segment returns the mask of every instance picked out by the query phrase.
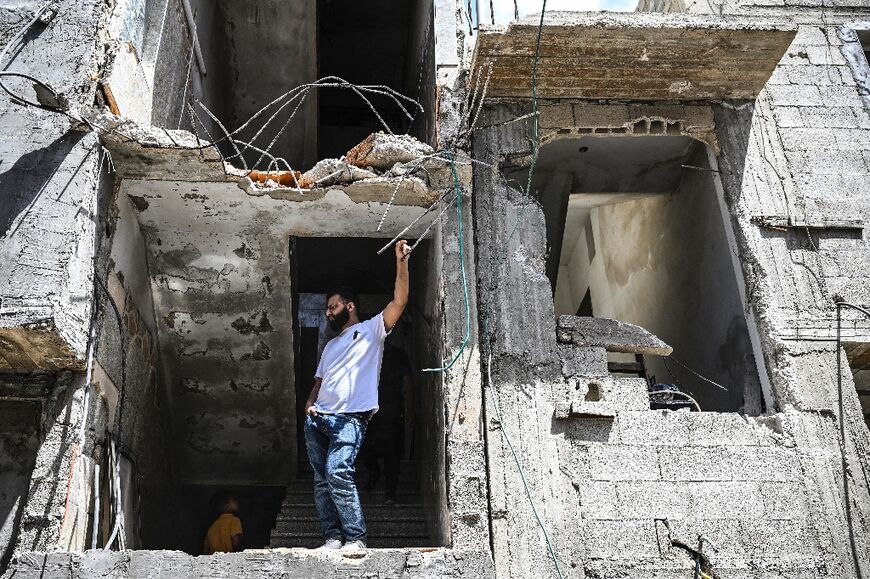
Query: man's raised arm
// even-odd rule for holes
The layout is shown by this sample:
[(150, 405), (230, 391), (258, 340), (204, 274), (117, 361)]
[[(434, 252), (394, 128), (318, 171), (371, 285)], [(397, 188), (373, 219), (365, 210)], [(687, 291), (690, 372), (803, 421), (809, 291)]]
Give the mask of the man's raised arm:
[(409, 288), (409, 278), (408, 261), (410, 254), (410, 248), (405, 240), (401, 240), (395, 244), (396, 266), (396, 276), (393, 299), (386, 307), (383, 312), (383, 317), (385, 328), (388, 332), (392, 330), (400, 318), (408, 302)]

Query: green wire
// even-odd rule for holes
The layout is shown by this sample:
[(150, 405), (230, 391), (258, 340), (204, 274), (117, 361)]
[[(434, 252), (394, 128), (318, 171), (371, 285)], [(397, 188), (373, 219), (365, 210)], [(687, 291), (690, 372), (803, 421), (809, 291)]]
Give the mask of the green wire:
[[(450, 162), (454, 186), (456, 192), (457, 206), (459, 257), (465, 307), (465, 335), (460, 346), (447, 365), (437, 368), (424, 368), (422, 372), (445, 372), (451, 368), (463, 353), (470, 339), (471, 329), (471, 316), (469, 295), (464, 256), (464, 241), (462, 215), (462, 193), (454, 156), (448, 151), (441, 152)], [(537, 162), (539, 133), (537, 93), (537, 69), (540, 56), (540, 46), (547, 0), (543, 0), (540, 20), (537, 33), (535, 55), (532, 72), (532, 95), (533, 125), (532, 154), (525, 196), (527, 200), (530, 194), (533, 173)], [(524, 489), (537, 522), (543, 533), (549, 555), (552, 560), (559, 579), (565, 579), (559, 564), (556, 552), (545, 526), (538, 513), (520, 461), (512, 443), (503, 426), (500, 430), (508, 445), (518, 469)], [(494, 406), (499, 422), (503, 422), (499, 406), (497, 390), (493, 388)], [(487, 375), (492, 387), (490, 374), (492, 351), (490, 346), (487, 367)], [(512, 237), (516, 230), (520, 220), (518, 215), (516, 223), (505, 247), (506, 252)], [(489, 315), (484, 318), (484, 325), (488, 327)]]
[[(540, 57), (540, 46), (547, 0), (543, 0), (541, 14), (537, 33), (535, 53), (532, 71), (532, 157), (523, 202), (520, 206), (515, 223), (504, 246), (505, 251), (500, 260), (506, 258), (510, 243), (519, 226), (522, 209), (527, 205), (531, 192), (532, 178), (538, 157), (539, 141), (539, 122), (537, 96), (537, 70)], [(555, 548), (547, 531), (546, 526), (538, 513), (518, 455), (510, 438), (503, 425), (502, 415), (498, 398), (498, 391), (491, 382), (491, 369), (492, 347), (490, 343), (487, 364), (487, 379), (492, 390), (494, 406), (498, 422), (502, 424), (500, 431), (508, 446), (518, 470), (523, 487), (536, 521), (542, 532), (547, 548), (548, 553), (554, 565), (556, 573), (560, 579), (564, 579), (564, 575), (560, 566)], [(484, 318), (485, 332), (488, 332), (490, 312)]]
[(471, 331), (471, 315), (469, 294), (466, 273), (464, 255), (464, 242), (462, 212), (462, 193), (454, 156), (448, 151), (442, 152), (450, 162), (452, 176), (456, 193), (457, 205), (458, 233), (459, 255), (460, 269), (464, 295), (466, 328), (464, 337), (459, 348), (447, 365), (437, 368), (424, 368), (422, 372), (444, 372), (450, 369), (459, 358), (464, 351), (470, 339)]

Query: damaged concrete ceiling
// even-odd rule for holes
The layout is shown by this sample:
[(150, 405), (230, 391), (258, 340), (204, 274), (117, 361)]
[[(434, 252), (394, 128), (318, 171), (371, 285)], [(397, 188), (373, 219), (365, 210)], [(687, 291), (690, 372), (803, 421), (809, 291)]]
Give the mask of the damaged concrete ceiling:
[[(157, 131), (128, 124), (112, 125), (118, 132), (102, 136), (111, 152), (120, 182), (118, 203), (131, 203), (145, 243), (158, 336), (160, 374), (167, 392), (184, 482), (208, 484), (285, 484), (295, 465), (296, 436), (290, 236), (391, 238), (423, 213), (451, 182), (450, 168), (443, 163), (428, 173), (438, 184), (411, 177), (376, 176), (344, 184), (304, 190), (252, 183), (242, 172), (224, 166), (214, 149), (197, 147), (194, 137), (182, 131)], [(419, 237), (432, 219), (426, 216), (406, 233), (407, 238)], [(378, 229), (386, 208), (390, 210)]]
[[(645, 13), (600, 13), (555, 12), (546, 14), (541, 36), (540, 59), (537, 70), (538, 97), (643, 100), (753, 99), (763, 87), (794, 37), (794, 28), (765, 25), (744, 17)], [(539, 21), (539, 16), (531, 16), (503, 28), (482, 28), (477, 40), (473, 62), (473, 74), (486, 78), (490, 65), (492, 72), (487, 94), (491, 97), (529, 97)]]

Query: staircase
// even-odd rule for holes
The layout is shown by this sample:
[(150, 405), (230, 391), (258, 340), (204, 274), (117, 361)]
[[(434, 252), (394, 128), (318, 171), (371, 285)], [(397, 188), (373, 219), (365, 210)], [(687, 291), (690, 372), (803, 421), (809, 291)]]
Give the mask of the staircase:
[[(434, 545), (427, 535), (423, 506), (418, 483), (416, 463), (412, 461), (402, 461), (397, 495), (398, 503), (388, 504), (383, 501), (383, 476), (374, 491), (369, 493), (362, 490), (368, 476), (365, 467), (358, 467), (356, 478), (368, 531), (368, 546), (374, 548), (422, 547)], [(270, 538), (270, 547), (296, 547), (315, 548), (323, 543), (321, 527), (314, 504), (313, 489), (313, 474), (308, 463), (300, 463), (297, 476), (288, 485), (286, 495)]]

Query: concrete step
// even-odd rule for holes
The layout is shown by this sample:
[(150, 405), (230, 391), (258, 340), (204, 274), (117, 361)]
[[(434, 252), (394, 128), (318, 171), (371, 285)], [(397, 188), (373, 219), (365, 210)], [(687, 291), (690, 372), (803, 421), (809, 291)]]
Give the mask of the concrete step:
[[(426, 536), (426, 531), (425, 521), (407, 521), (403, 522), (391, 520), (383, 521), (366, 519), (368, 534), (373, 537), (394, 536)], [(282, 533), (319, 533), (323, 530), (320, 521), (315, 517), (278, 521), (272, 532), (272, 537)]]
[[(282, 505), (299, 504), (309, 504), (313, 505), (314, 499), (313, 488), (305, 489), (288, 490)], [(361, 492), (359, 494), (361, 502), (364, 506), (372, 506), (384, 504), (384, 493), (378, 490), (371, 493)], [(422, 495), (418, 492), (404, 492), (400, 489), (395, 496), (399, 504), (413, 504), (418, 505), (422, 503)]]
[[(410, 460), (402, 460), (400, 463), (400, 473), (417, 473), (417, 465), (416, 461)], [(307, 460), (305, 461), (300, 461), (297, 466), (297, 471), (300, 473), (311, 473), (312, 471), (310, 464)], [(361, 461), (357, 461), (355, 464), (357, 472), (367, 473), (366, 466)]]
[[(403, 503), (389, 504), (372, 504), (364, 506), (364, 514), (367, 520), (425, 520), (425, 515), (422, 504)], [(317, 517), (315, 505), (311, 503), (285, 503), (277, 516), (277, 520), (284, 520), (302, 517)]]
[[(287, 486), (288, 489), (296, 490), (313, 489), (313, 477), (309, 478), (296, 477), (290, 480)], [(398, 491), (403, 492), (419, 492), (419, 484), (417, 480), (404, 480), (400, 479), (397, 486)], [(358, 475), (355, 480), (358, 488), (362, 490), (365, 486), (367, 482), (367, 477)], [(381, 491), (384, 489), (384, 482), (382, 478), (376, 486), (376, 490)]]
[[(405, 535), (378, 536), (370, 535), (366, 545), (371, 548), (427, 547), (433, 546), (433, 542), (425, 535)], [(293, 547), (316, 548), (322, 545), (324, 541), (321, 534), (317, 533), (273, 533), (269, 547)]]

